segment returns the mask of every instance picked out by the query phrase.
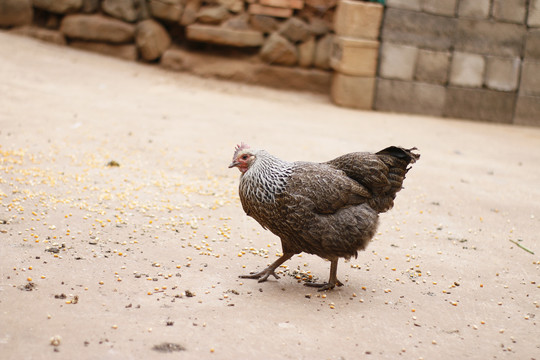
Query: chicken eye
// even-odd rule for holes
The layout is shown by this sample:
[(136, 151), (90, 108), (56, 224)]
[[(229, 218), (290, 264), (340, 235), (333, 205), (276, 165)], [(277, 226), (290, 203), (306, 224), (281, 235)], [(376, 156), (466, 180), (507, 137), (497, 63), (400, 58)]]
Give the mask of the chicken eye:
[(243, 155), (242, 158), (242, 160), (247, 160), (248, 156), (247, 155)]

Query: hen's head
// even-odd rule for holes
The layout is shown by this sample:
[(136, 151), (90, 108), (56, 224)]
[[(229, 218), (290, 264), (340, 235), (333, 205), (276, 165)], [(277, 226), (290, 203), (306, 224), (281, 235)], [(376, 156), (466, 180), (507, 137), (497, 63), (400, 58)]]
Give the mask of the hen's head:
[(236, 146), (232, 161), (228, 168), (237, 167), (241, 173), (245, 173), (249, 168), (256, 158), (254, 151), (251, 150), (247, 144), (242, 143)]

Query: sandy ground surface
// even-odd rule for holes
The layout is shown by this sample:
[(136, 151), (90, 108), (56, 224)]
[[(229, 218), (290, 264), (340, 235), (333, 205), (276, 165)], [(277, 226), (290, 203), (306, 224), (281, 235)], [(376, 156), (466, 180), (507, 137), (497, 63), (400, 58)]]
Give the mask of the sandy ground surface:
[[(539, 313), (540, 295), (540, 129), (348, 110), (331, 105), (325, 97), (272, 90), (193, 77), (0, 33), (0, 358), (5, 359), (143, 359), (361, 359), (540, 359)], [(244, 215), (237, 194), (239, 171), (227, 168), (235, 145), (242, 140), (288, 160), (324, 161), (350, 151), (375, 151), (392, 144), (419, 147), (422, 157), (410, 172), (393, 210), (382, 215), (379, 232), (366, 251), (350, 262), (339, 261), (338, 275), (346, 285), (323, 294), (303, 286), (300, 278), (311, 275), (326, 280), (330, 262), (305, 254), (289, 260), (281, 278), (261, 284), (237, 276), (264, 267), (281, 253), (280, 240)], [(534, 255), (513, 244), (510, 239), (533, 251)]]

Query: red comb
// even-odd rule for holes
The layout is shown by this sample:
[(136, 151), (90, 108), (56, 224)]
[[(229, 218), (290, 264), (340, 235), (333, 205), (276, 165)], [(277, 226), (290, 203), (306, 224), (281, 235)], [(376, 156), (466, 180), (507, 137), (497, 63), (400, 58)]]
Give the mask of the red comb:
[(235, 149), (235, 154), (234, 152), (233, 161), (236, 158), (238, 153), (245, 149), (251, 148), (246, 144), (242, 142), (240, 143), (242, 144), (237, 145)]

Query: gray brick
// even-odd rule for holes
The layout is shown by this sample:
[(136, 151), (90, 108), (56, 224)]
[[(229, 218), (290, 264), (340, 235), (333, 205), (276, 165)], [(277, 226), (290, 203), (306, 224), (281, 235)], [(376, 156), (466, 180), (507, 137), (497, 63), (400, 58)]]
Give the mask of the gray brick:
[(485, 68), (485, 61), (483, 56), (476, 54), (454, 52), (450, 73), (450, 85), (473, 87), (482, 87)]
[(520, 65), (521, 62), (519, 57), (513, 58), (487, 57), (486, 74), (486, 78), (485, 82), (487, 87), (494, 90), (505, 91), (515, 91), (518, 85)]
[(388, 8), (385, 13), (382, 31), (382, 39), (385, 41), (435, 50), (448, 50), (453, 44), (454, 33), (456, 29), (457, 19), (453, 18), (423, 13), (392, 8)]
[(415, 74), (415, 80), (417, 81), (438, 84), (444, 85), (448, 79), (449, 66), (450, 62), (450, 53), (448, 52), (433, 51), (420, 49), (418, 53)]
[(458, 11), (458, 16), (463, 17), (479, 19), (487, 19), (489, 16), (490, 4), (490, 0), (460, 0)]
[(385, 42), (382, 46), (380, 64), (380, 76), (384, 78), (394, 79), (409, 80), (413, 79), (418, 50), (416, 47), (396, 44)]
[(422, 10), (425, 12), (438, 15), (449, 16), (455, 16), (457, 4), (457, 0), (422, 0)]
[(421, 6), (420, 1), (422, 0), (386, 0), (386, 6), (390, 8), (398, 8), (417, 11), (421, 11)]
[(511, 22), (522, 24), (524, 24), (527, 10), (526, 4), (526, 0), (494, 0), (492, 12), (493, 16), (496, 20)]
[(527, 95), (540, 96), (540, 62), (536, 62), (524, 60), (522, 67), (521, 72), (520, 95)]
[(515, 24), (465, 19), (459, 19), (458, 22), (455, 40), (455, 50), (460, 51), (492, 55), (512, 57), (520, 56), (525, 37), (525, 27)]
[(527, 25), (531, 27), (540, 27), (540, 0), (530, 0), (529, 5), (528, 17), (527, 21)]
[(500, 123), (512, 123), (516, 93), (501, 92), (492, 90), (448, 87), (447, 90), (444, 112), (444, 116), (456, 118), (479, 120)]
[(540, 126), (540, 97), (524, 96), (518, 96), (514, 121), (515, 124), (531, 126)]
[(525, 52), (525, 60), (540, 60), (540, 29), (534, 29), (527, 32)]
[(381, 111), (398, 112), (437, 116), (442, 116), (444, 107), (446, 88), (443, 86), (423, 83), (404, 81), (383, 79), (379, 78), (377, 81), (377, 88), (374, 108)]

